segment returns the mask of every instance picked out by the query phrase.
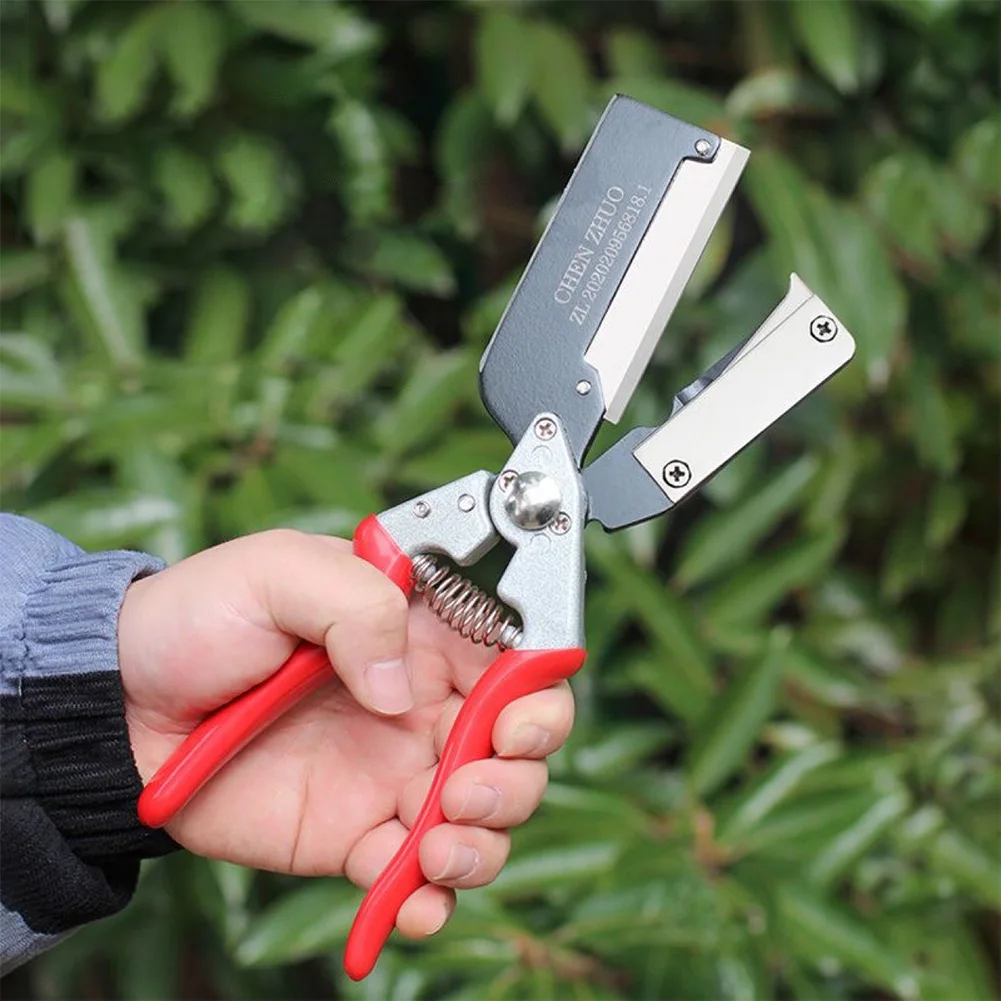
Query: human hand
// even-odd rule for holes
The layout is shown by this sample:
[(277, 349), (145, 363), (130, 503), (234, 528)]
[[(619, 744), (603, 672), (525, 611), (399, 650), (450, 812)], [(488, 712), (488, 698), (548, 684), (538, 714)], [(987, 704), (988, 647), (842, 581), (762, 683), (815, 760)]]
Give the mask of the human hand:
[[(140, 775), (145, 783), (205, 716), (274, 673), (302, 639), (325, 647), (337, 672), (331, 684), (294, 707), (230, 761), (167, 826), (172, 838), (192, 852), (249, 866), (303, 875), (345, 876), (368, 888), (401, 844), (431, 784), (436, 762), (461, 704), (493, 656), (441, 624), (420, 601), (411, 606), (387, 577), (351, 553), (350, 542), (278, 529), (242, 538), (192, 556), (157, 575), (134, 582), (126, 593), (119, 622), (119, 656), (130, 737)], [(448, 822), (429, 831), (420, 845), (421, 867), (430, 882), (414, 893), (399, 911), (396, 927), (409, 938), (432, 934), (445, 923), (454, 905), (454, 889), (485, 885), (497, 876), (509, 852), (507, 828), (524, 822), (539, 805), (547, 780), (545, 757), (564, 743), (573, 721), (573, 699), (566, 683), (509, 704), (492, 731), (496, 758), (467, 764), (448, 778), (441, 803)]]

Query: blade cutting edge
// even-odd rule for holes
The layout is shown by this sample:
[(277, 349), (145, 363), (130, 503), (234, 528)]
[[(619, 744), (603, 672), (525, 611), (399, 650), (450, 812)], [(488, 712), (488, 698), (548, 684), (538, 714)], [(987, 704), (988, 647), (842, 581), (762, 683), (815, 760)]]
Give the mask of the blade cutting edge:
[(605, 420), (618, 423), (696, 266), (749, 157), (749, 150), (723, 139), (712, 163), (683, 160), (583, 358), (598, 372), (606, 407)]

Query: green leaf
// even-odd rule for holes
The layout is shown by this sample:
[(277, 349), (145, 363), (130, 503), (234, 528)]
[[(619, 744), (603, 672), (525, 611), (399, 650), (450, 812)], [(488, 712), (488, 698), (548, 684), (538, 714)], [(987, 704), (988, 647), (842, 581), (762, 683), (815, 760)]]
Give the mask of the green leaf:
[(374, 426), (374, 438), (383, 456), (388, 459), (396, 458), (421, 443), (435, 438), (442, 427), (449, 425), (456, 409), (473, 395), (470, 389), (476, 385), (476, 359), (463, 348), (430, 356), (418, 362), (403, 389)]
[(181, 515), (178, 505), (172, 500), (147, 493), (131, 493), (118, 490), (87, 489), (24, 511), (25, 515), (65, 536), (83, 548), (94, 549), (138, 548), (137, 543), (144, 536), (175, 521)]
[(663, 670), (669, 670), (675, 674), (675, 688), (680, 694), (676, 697), (679, 712), (683, 706), (690, 719), (698, 718), (707, 706), (713, 683), (711, 662), (688, 612), (681, 603), (649, 575), (636, 566), (608, 536), (594, 534), (589, 536), (587, 550), (589, 556), (621, 593), (627, 595), (643, 628), (659, 644)]
[(27, 216), (36, 242), (45, 243), (58, 235), (62, 225), (72, 210), (76, 187), (77, 165), (75, 158), (65, 151), (55, 151), (44, 158), (29, 174), (26, 193)]
[(338, 143), (344, 162), (343, 176), (339, 180), (344, 206), (350, 217), (361, 224), (389, 218), (392, 214), (392, 172), (384, 140), (374, 116), (362, 102), (354, 100), (341, 100), (334, 108), (328, 120), (328, 128)]
[(340, 949), (347, 937), (357, 908), (358, 893), (342, 881), (322, 880), (299, 890), (285, 895), (277, 902), (254, 917), (244, 937), (235, 948), (235, 960), (242, 966), (257, 967), (280, 965)]
[(181, 118), (188, 118), (203, 110), (210, 102), (215, 92), (218, 74), (224, 54), (227, 28), (222, 17), (216, 8), (196, 0), (186, 0), (182, 3), (170, 4), (162, 24), (164, 61), (175, 86), (176, 94), (171, 106), (172, 113)]
[(772, 476), (760, 490), (733, 507), (702, 518), (687, 538), (677, 570), (677, 578), (686, 587), (709, 579), (735, 564), (743, 561), (759, 540), (769, 533), (775, 526), (798, 502), (818, 471), (819, 461), (807, 454)]
[(998, 871), (996, 855), (997, 847), (997, 833), (992, 833), (994, 855), (955, 828), (948, 827), (937, 835), (928, 846), (927, 853), (936, 871), (950, 877), (987, 908), (996, 911), (1001, 908), (1001, 876)]
[(396, 297), (388, 294), (380, 294), (368, 300), (345, 326), (343, 335), (334, 352), (335, 367), (323, 387), (323, 395), (332, 402), (346, 403), (368, 387), (378, 374), (395, 360), (394, 353), (404, 336), (406, 329), (400, 317), (400, 304)]
[(154, 181), (166, 204), (166, 216), (168, 225), (181, 230), (190, 230), (206, 220), (215, 205), (217, 194), (211, 171), (203, 159), (179, 146), (166, 146), (158, 149), (154, 163)]
[(305, 355), (307, 346), (317, 325), (323, 320), (323, 313), (328, 301), (326, 289), (318, 284), (306, 288), (291, 297), (281, 306), (265, 333), (258, 350), (258, 362), (266, 372), (281, 372)]
[(661, 74), (663, 62), (658, 43), (647, 33), (633, 28), (615, 27), (608, 33), (606, 51), (611, 76), (628, 77), (643, 76), (656, 77)]
[(484, 892), (501, 900), (505, 900), (527, 895), (531, 896), (575, 885), (585, 885), (611, 870), (623, 847), (615, 841), (590, 842), (585, 840), (571, 845), (564, 845), (531, 853), (520, 853), (505, 865), (499, 876)]
[(744, 78), (734, 88), (726, 99), (726, 111), (735, 118), (768, 119), (774, 117), (819, 116), (831, 116), (837, 111), (838, 103), (826, 88), (788, 67), (770, 67)]
[(715, 631), (723, 630), (726, 626), (758, 620), (794, 589), (815, 580), (825, 572), (840, 547), (844, 532), (836, 523), (813, 537), (805, 537), (777, 551), (762, 556), (735, 573), (709, 596), (706, 608), (706, 618)]
[(798, 788), (806, 776), (836, 759), (841, 753), (840, 745), (829, 741), (812, 745), (792, 754), (780, 761), (740, 796), (717, 827), (717, 843), (724, 846), (739, 846), (742, 835), (757, 828), (764, 819), (769, 816), (778, 805), (786, 801)]
[(929, 500), (925, 526), (924, 541), (933, 550), (941, 549), (951, 542), (964, 523), (968, 510), (969, 499), (963, 487), (951, 479), (942, 479), (936, 485)]
[(689, 750), (686, 769), (691, 787), (698, 796), (706, 797), (743, 764), (762, 727), (775, 709), (785, 654), (791, 637), (786, 629), (776, 629), (771, 633), (765, 654), (756, 664), (744, 670), (730, 686), (722, 698), (715, 701), (700, 724), (700, 728)]
[(115, 257), (115, 248), (106, 226), (98, 216), (81, 214), (70, 219), (65, 226), (63, 240), (69, 267), (67, 294), (89, 332), (115, 366), (123, 370), (135, 368), (141, 363), (145, 345), (145, 316), (136, 286), (129, 281)]
[(664, 748), (671, 741), (671, 730), (662, 723), (643, 723), (633, 722), (628, 726), (611, 728), (598, 739), (576, 750), (573, 755), (573, 768), (578, 774), (594, 779), (609, 779), (635, 769), (642, 762)]
[(795, 0), (791, 5), (793, 19), (800, 41), (817, 70), (842, 93), (853, 93), (862, 86), (864, 75), (863, 30), (855, 5), (847, 0)]
[(910, 796), (906, 791), (896, 790), (881, 798), (853, 824), (841, 831), (833, 841), (821, 849), (814, 857), (807, 873), (808, 880), (819, 886), (828, 886), (844, 874), (891, 826), (900, 821), (910, 806)]
[(996, 115), (978, 123), (965, 132), (955, 146), (953, 160), (959, 173), (978, 192), (985, 197), (996, 200), (1001, 199), (1001, 115)]
[(488, 9), (478, 25), (475, 44), (478, 84), (491, 107), (498, 122), (506, 126), (512, 125), (518, 117), (528, 97), (535, 66), (532, 47), (526, 43), (526, 38), (532, 27), (508, 10), (496, 6)]
[(434, 149), (435, 161), (443, 178), (442, 211), (452, 222), (459, 236), (468, 239), (475, 235), (479, 226), (479, 205), (481, 194), (477, 181), (492, 150), (494, 129), (489, 110), (479, 92), (465, 91), (453, 100), (445, 111), (435, 139)]
[(801, 886), (785, 885), (779, 891), (778, 904), (785, 935), (807, 955), (818, 961), (832, 959), (905, 999), (917, 998), (918, 978), (908, 959), (895, 954), (889, 945), (865, 922), (833, 903), (811, 893)]
[(239, 357), (244, 344), (251, 303), (250, 289), (239, 272), (224, 266), (217, 266), (206, 272), (202, 277), (194, 294), (185, 335), (185, 359), (196, 367), (233, 361)]
[(385, 232), (380, 235), (372, 253), (361, 260), (351, 262), (369, 276), (395, 283), (403, 288), (442, 297), (450, 296), (455, 290), (455, 283), (450, 263), (444, 253), (430, 240), (415, 234)]
[(67, 392), (61, 369), (49, 345), (38, 338), (25, 334), (0, 334), (0, 390), (4, 407), (12, 410), (22, 406), (35, 407), (45, 405), (58, 410)]
[(240, 134), (225, 139), (218, 148), (215, 160), (216, 166), (230, 189), (231, 197), (227, 218), (235, 228), (253, 232), (270, 230), (280, 221), (287, 209), (295, 188), (279, 149), (270, 139), (258, 135)]
[(28, 250), (5, 250), (0, 255), (0, 300), (6, 300), (17, 296), (46, 282), (50, 276), (51, 264), (48, 255), (42, 251)]
[(111, 52), (97, 62), (95, 81), (96, 113), (99, 118), (108, 122), (119, 122), (129, 119), (143, 108), (159, 64), (165, 5), (152, 4), (131, 6), (132, 19), (114, 40)]
[(338, 59), (343, 59), (365, 53), (375, 47), (379, 39), (379, 30), (351, 8), (326, 0), (227, 0), (229, 7), (244, 21), (255, 28), (288, 40), (312, 47)]
[(567, 30), (547, 22), (536, 22), (521, 43), (532, 48), (535, 62), (532, 91), (534, 100), (544, 121), (558, 138), (564, 151), (569, 152), (579, 149), (584, 143), (593, 124), (592, 112), (588, 98), (591, 88), (591, 76), (585, 55), (576, 37)]
[(961, 458), (959, 431), (956, 420), (954, 407), (946, 396), (937, 373), (931, 365), (921, 359), (909, 367), (907, 374), (908, 408), (912, 443), (923, 465), (945, 475), (950, 475), (958, 468)]

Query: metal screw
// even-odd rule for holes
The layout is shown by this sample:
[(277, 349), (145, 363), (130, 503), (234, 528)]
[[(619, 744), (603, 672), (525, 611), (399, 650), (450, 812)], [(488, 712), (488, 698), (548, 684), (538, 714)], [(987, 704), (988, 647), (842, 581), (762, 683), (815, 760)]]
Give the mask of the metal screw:
[(586, 380), (582, 380), (577, 383), (575, 388), (578, 395), (585, 396), (590, 393), (592, 386), (590, 382)]
[(567, 533), (571, 527), (572, 521), (569, 515), (564, 512), (559, 512), (553, 520), (550, 526), (551, 531), (557, 535), (562, 535)]
[(706, 138), (700, 138), (695, 143), (695, 149), (698, 155), (705, 157), (711, 152), (712, 145)]
[(811, 321), (810, 328), (810, 333), (813, 338), (820, 342), (829, 342), (835, 337), (838, 331), (838, 326), (836, 322), (831, 316), (821, 315), (816, 317)]
[(470, 494), (464, 493), (459, 496), (458, 501), (458, 507), (460, 511), (467, 513), (473, 510), (475, 506), (475, 500)]
[(425, 518), (430, 514), (431, 510), (430, 505), (423, 501), (417, 501), (413, 507), (413, 513), (418, 518)]
[(509, 469), (502, 472), (498, 477), (498, 485), (501, 491), (507, 493), (519, 474), (515, 471)]
[(681, 488), (685, 486), (690, 482), (692, 475), (691, 470), (688, 464), (682, 460), (674, 459), (664, 466), (663, 473), (663, 477), (668, 486), (676, 488)]
[(552, 419), (545, 417), (536, 422), (534, 429), (536, 436), (542, 440), (549, 440), (553, 438), (557, 431), (557, 425)]

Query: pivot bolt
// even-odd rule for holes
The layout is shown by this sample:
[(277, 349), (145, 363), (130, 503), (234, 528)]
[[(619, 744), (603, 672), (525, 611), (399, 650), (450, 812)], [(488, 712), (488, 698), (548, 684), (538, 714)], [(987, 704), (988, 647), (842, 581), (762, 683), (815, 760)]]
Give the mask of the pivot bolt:
[(536, 470), (519, 474), (512, 485), (504, 502), (505, 511), (514, 523), (521, 528), (531, 531), (536, 531), (544, 528), (551, 523), (560, 511), (562, 499), (559, 483), (553, 478)]
[(824, 315), (819, 315), (812, 320), (810, 326), (810, 333), (813, 338), (820, 342), (828, 342), (834, 339), (838, 331), (838, 326), (836, 322), (832, 317)]
[(692, 476), (690, 467), (687, 463), (676, 458), (665, 465), (663, 471), (663, 477), (668, 486), (675, 488), (681, 488), (687, 485), (691, 480)]
[(544, 417), (537, 421), (534, 427), (535, 435), (542, 440), (550, 440), (555, 436), (557, 429), (555, 421), (548, 417)]

